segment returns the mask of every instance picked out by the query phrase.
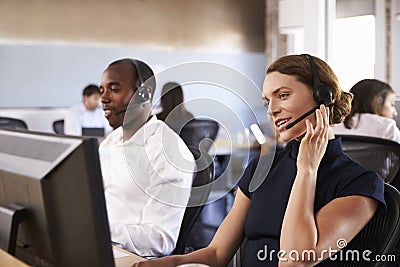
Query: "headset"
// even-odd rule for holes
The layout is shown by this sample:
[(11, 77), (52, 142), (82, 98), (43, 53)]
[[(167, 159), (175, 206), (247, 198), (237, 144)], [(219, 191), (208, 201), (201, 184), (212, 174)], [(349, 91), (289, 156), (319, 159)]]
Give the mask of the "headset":
[(332, 91), (329, 87), (324, 84), (320, 82), (319, 78), (318, 69), (316, 64), (312, 56), (308, 54), (302, 54), (309, 62), (311, 68), (313, 79), (313, 97), (315, 101), (317, 104), (317, 106), (310, 110), (294, 121), (290, 123), (286, 126), (286, 130), (291, 128), (302, 120), (307, 117), (311, 114), (317, 109), (318, 109), (321, 104), (328, 105), (331, 101), (332, 103)]
[(142, 104), (150, 102), (151, 98), (151, 93), (150, 89), (146, 84), (145, 86), (145, 81), (142, 73), (138, 63), (136, 60), (130, 60), (135, 68), (136, 70), (138, 79), (140, 84), (137, 90), (137, 93), (135, 93), (135, 98), (139, 98), (134, 103)]
[(318, 69), (314, 60), (311, 55), (307, 54), (302, 54), (306, 57), (310, 64), (312, 72), (313, 80), (313, 95), (315, 102), (319, 105), (323, 104), (325, 105), (329, 104), (332, 100), (332, 91), (329, 87), (324, 84), (320, 82), (319, 78)]
[(142, 73), (138, 63), (136, 60), (131, 59), (129, 61), (136, 70), (138, 80), (140, 85), (139, 86), (133, 96), (133, 100), (130, 101), (134, 104), (129, 104), (127, 108), (120, 111), (115, 112), (115, 115), (119, 115), (125, 113), (127, 110), (135, 108), (139, 106), (150, 102), (151, 100), (151, 90), (149, 86), (145, 85), (145, 81)]

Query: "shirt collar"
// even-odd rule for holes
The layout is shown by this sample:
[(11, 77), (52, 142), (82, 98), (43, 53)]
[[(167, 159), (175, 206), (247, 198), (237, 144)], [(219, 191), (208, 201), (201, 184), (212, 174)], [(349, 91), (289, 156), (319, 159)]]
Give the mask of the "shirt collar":
[[(157, 120), (156, 116), (152, 116), (132, 137), (128, 140), (123, 143), (127, 144), (131, 142), (136, 144), (142, 146), (144, 145), (149, 136), (153, 135), (156, 130), (158, 126)], [(122, 128), (121, 131), (122, 133)]]
[[(324, 158), (329, 157), (336, 157), (343, 153), (342, 148), (341, 138), (340, 137), (336, 137), (333, 139), (328, 141), (328, 143)], [(289, 149), (291, 149), (290, 154), (290, 155), (293, 159), (297, 159), (297, 157), (299, 150), (300, 142), (295, 140), (292, 141), (288, 143)]]

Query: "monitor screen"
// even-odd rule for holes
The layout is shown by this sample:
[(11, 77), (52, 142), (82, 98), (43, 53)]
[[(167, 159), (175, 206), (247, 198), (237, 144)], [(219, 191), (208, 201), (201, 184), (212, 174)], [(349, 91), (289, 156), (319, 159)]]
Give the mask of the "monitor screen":
[(92, 266), (113, 267), (114, 263), (101, 174), (98, 152), (98, 141), (94, 138), (63, 136), (31, 132), (22, 132), (14, 130), (0, 130), (0, 206), (16, 204), (26, 208), (28, 215), (26, 220), (19, 224), (15, 256), (31, 265), (38, 266)]
[(100, 137), (104, 137), (105, 133), (105, 129), (103, 128), (98, 128), (82, 127), (82, 136), (87, 136)]

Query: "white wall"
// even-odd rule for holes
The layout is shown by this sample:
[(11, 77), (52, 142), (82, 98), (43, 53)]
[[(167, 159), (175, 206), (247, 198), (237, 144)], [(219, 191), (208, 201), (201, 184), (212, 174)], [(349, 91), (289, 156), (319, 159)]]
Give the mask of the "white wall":
[(392, 36), (391, 40), (392, 44), (391, 46), (392, 50), (391, 49), (392, 54), (391, 59), (391, 84), (397, 95), (400, 99), (400, 0), (392, 0)]
[(323, 59), (328, 60), (331, 52), (329, 47), (332, 37), (332, 26), (336, 11), (335, 0), (279, 0), (279, 32), (283, 34), (287, 34), (292, 36), (288, 40), (288, 53), (309, 53)]
[[(60, 45), (36, 44), (34, 45), (0, 45), (0, 109), (0, 115), (11, 108), (35, 108), (40, 107), (63, 108), (80, 102), (83, 87), (89, 83), (99, 84), (102, 71), (114, 60), (124, 57), (131, 57), (140, 59), (148, 63), (156, 73), (161, 73), (171, 67), (182, 63), (203, 61), (221, 64), (236, 75), (243, 76), (247, 81), (230, 84), (233, 94), (224, 89), (218, 90), (215, 86), (204, 84), (183, 86), (186, 99), (213, 98), (215, 106), (211, 109), (195, 103), (187, 108), (197, 116), (216, 117), (229, 122), (231, 114), (227, 111), (221, 113), (222, 103), (226, 104), (236, 112), (246, 125), (254, 121), (246, 105), (265, 116), (261, 98), (261, 90), (265, 72), (265, 58), (263, 53), (238, 52), (232, 53), (209, 53), (192, 50), (168, 50), (134, 47), (123, 47)], [(159, 96), (163, 84), (171, 80), (178, 82), (185, 82), (188, 74), (174, 72), (158, 81), (156, 96)], [(223, 76), (227, 74), (222, 68), (221, 73), (218, 69), (209, 75)], [(40, 130), (38, 124), (27, 122), (36, 130)], [(205, 72), (208, 70), (193, 70), (200, 72)], [(226, 76), (227, 82), (232, 79)], [(33, 116), (25, 116), (31, 120)]]
[(46, 132), (51, 133), (55, 133), (52, 126), (54, 121), (59, 120), (64, 118), (67, 108), (0, 108), (0, 117), (8, 117), (20, 119), (26, 122), (28, 129), (32, 131)]
[[(390, 83), (396, 92), (399, 99), (400, 96), (400, 0), (391, 0), (391, 43), (390, 50), (391, 56), (387, 59), (387, 45), (386, 32), (388, 28), (386, 25), (386, 0), (381, 0), (279, 0), (279, 29), (281, 33), (289, 34), (288, 43), (288, 53), (299, 53), (308, 52), (317, 55), (327, 60), (330, 64), (334, 63), (334, 59), (331, 55), (332, 51), (332, 46), (331, 37), (333, 14), (336, 13), (336, 18), (342, 18), (372, 14), (375, 15), (376, 31), (374, 77)], [(387, 69), (387, 64), (390, 60), (390, 69)], [(387, 80), (387, 73), (390, 73), (390, 80)], [(336, 5), (336, 12), (331, 9)]]

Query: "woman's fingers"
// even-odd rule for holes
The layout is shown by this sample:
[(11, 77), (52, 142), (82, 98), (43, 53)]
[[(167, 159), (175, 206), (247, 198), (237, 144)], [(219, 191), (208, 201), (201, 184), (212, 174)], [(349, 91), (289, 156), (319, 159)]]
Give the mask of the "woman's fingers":
[(320, 108), (315, 111), (316, 119), (315, 126), (308, 120), (306, 120), (306, 130), (307, 128), (306, 135), (303, 137), (307, 140), (312, 140), (317, 141), (317, 142), (325, 139), (328, 137), (329, 117), (329, 110), (327, 106), (321, 105)]
[(328, 108), (323, 105), (322, 105), (319, 107), (321, 108), (316, 110), (316, 122), (315, 133), (315, 137), (319, 139), (320, 137), (325, 138), (328, 130), (329, 122), (328, 116), (327, 109)]

